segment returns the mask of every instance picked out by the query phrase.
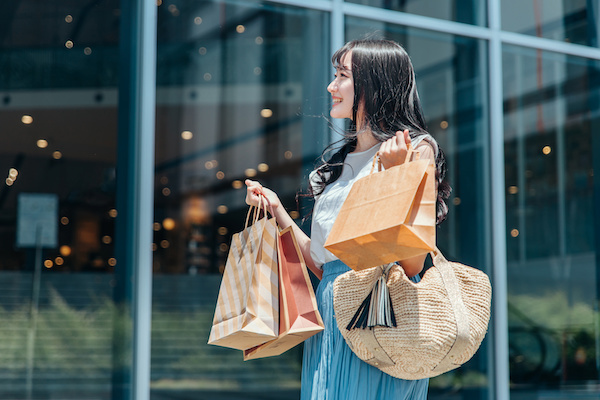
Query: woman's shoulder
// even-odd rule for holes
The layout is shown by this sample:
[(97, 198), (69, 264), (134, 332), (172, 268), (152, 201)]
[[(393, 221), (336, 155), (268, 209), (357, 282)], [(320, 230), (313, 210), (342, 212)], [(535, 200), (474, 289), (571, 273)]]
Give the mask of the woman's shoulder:
[(422, 159), (425, 158), (435, 160), (437, 157), (439, 150), (437, 142), (430, 134), (426, 133), (418, 136), (412, 139), (412, 144), (414, 149), (419, 152)]

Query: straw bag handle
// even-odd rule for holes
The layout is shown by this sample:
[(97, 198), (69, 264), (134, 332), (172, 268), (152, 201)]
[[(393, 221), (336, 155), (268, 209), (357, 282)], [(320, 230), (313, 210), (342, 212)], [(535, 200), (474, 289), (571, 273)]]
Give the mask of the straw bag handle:
[[(420, 152), (414, 149), (411, 142), (409, 143), (407, 149), (407, 153), (405, 158), (399, 166), (407, 162), (419, 160), (420, 158)], [(372, 166), (369, 174), (373, 174), (376, 164), (377, 166), (377, 172), (382, 172), (382, 165), (378, 151), (373, 158)]]
[(463, 300), (458, 281), (453, 268), (441, 252), (437, 247), (430, 253), (434, 262), (434, 266), (440, 273), (450, 301), (457, 325), (457, 336), (455, 342), (447, 354), (433, 371), (439, 370), (443, 371), (447, 370), (446, 366), (455, 364), (454, 360), (470, 345), (470, 326), (468, 312)]

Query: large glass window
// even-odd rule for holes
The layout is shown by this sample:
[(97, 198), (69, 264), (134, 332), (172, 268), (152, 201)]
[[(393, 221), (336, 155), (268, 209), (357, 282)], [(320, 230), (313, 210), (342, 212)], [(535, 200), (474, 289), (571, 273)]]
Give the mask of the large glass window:
[(598, 4), (587, 0), (501, 0), (502, 30), (521, 33), (550, 39), (598, 47)]
[(426, 0), (348, 0), (349, 2), (398, 11), (418, 15), (452, 21), (476, 25), (487, 25), (487, 6), (485, 2), (474, 0), (456, 0), (448, 1)]
[[(506, 176), (506, 195), (509, 308), (510, 367), (515, 396), (530, 396), (541, 390), (560, 391), (562, 397), (571, 398), (597, 384), (600, 334), (598, 327), (598, 277), (595, 244), (599, 224), (593, 220), (599, 200), (594, 192), (593, 180), (598, 171), (594, 169), (594, 160), (599, 154), (598, 141), (593, 138), (599, 128), (600, 62), (512, 46), (505, 46), (503, 67)], [(598, 394), (593, 389), (588, 389), (589, 394)]]
[(330, 142), (325, 118), (329, 98), (326, 88), (330, 75), (328, 13), (257, 2), (219, 1), (181, 1), (171, 4), (164, 3), (159, 7), (158, 34), (155, 236), (154, 249), (154, 289), (152, 343), (152, 398), (164, 398), (184, 393), (189, 396), (216, 398), (226, 395), (241, 399), (268, 393), (274, 399), (299, 398), (301, 346), (276, 358), (243, 362), (241, 352), (207, 345), (215, 304), (232, 234), (242, 230), (247, 211), (244, 180), (252, 178), (277, 191), (285, 206), (299, 222), (305, 211), (296, 205), (296, 197), (321, 150)]
[(107, 0), (91, 4), (72, 1), (17, 1), (2, 4), (0, 15), (0, 171), (2, 178), (0, 187), (0, 399), (46, 398), (77, 399), (106, 397), (111, 391), (113, 322), (114, 306), (112, 300), (114, 270), (115, 173), (117, 130), (117, 96), (119, 1)]
[[(431, 32), (356, 18), (347, 18), (346, 23), (347, 40), (363, 36), (367, 33), (376, 31), (404, 46), (411, 58), (415, 68), (417, 84), (429, 131), (437, 140), (446, 155), (448, 166), (447, 178), (453, 189), (452, 197), (448, 201), (450, 210), (447, 219), (438, 230), (438, 245), (448, 258), (478, 267), (489, 274), (491, 269), (487, 259), (488, 252), (487, 225), (488, 208), (486, 175), (488, 126), (486, 97), (487, 93), (487, 50), (485, 42), (474, 39)], [(463, 399), (488, 399), (491, 379), (487, 370), (488, 348), (486, 340), (476, 356), (462, 368), (431, 380), (430, 387), (430, 399), (442, 398), (449, 392), (458, 392)]]

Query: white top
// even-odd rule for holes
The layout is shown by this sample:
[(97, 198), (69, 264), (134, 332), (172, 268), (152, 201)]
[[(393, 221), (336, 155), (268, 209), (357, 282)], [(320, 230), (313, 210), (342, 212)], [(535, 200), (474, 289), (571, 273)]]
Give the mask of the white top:
[[(373, 158), (379, 149), (381, 144), (379, 143), (366, 151), (355, 153), (350, 153), (346, 156), (340, 177), (334, 182), (328, 185), (322, 193), (316, 196), (313, 211), (311, 229), (311, 240), (310, 249), (312, 258), (316, 266), (320, 268), (323, 264), (339, 259), (335, 255), (328, 251), (323, 246), (333, 226), (335, 220), (345, 200), (349, 193), (354, 182), (363, 177), (369, 174), (372, 166)], [(432, 145), (435, 153), (437, 153), (437, 146), (432, 137), (428, 135), (424, 135), (413, 140), (413, 148), (417, 148), (421, 141), (426, 138), (428, 143)], [(316, 178), (316, 171), (312, 171), (309, 177), (309, 182), (313, 183)]]

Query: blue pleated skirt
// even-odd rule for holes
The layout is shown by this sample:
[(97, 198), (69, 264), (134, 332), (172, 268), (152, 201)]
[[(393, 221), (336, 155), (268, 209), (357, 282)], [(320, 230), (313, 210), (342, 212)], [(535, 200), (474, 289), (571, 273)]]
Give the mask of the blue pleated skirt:
[(324, 322), (325, 330), (305, 341), (303, 357), (301, 392), (301, 400), (423, 400), (427, 398), (428, 384), (428, 379), (409, 381), (395, 378), (360, 360), (349, 348), (339, 330), (335, 321), (333, 305), (333, 283), (336, 277), (350, 270), (345, 264), (337, 260), (323, 265), (323, 276), (316, 293), (318, 307)]

